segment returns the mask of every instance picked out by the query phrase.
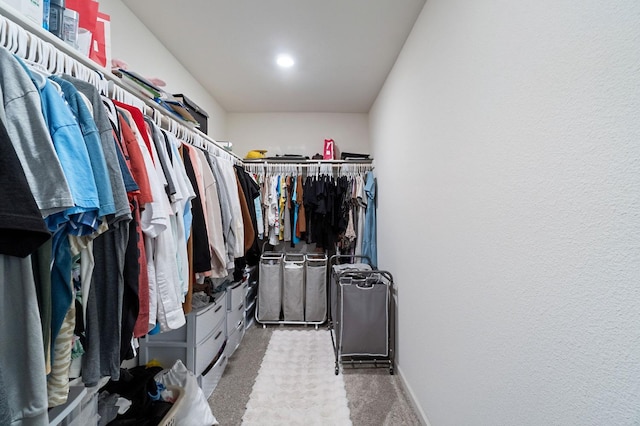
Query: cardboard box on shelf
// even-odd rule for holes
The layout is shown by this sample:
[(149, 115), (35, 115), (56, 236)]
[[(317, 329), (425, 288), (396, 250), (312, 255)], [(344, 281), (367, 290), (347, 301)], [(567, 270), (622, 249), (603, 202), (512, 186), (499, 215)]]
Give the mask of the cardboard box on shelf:
[(43, 23), (43, 0), (4, 0), (4, 2), (15, 9), (22, 14), (31, 21), (41, 27)]

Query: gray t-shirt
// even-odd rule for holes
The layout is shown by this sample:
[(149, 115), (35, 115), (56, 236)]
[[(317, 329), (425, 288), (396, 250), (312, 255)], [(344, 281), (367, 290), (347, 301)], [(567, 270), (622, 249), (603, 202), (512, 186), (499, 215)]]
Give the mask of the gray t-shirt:
[(17, 155), (24, 170), (27, 181), (43, 217), (73, 207), (74, 203), (64, 174), (53, 145), (49, 131), (43, 117), (40, 96), (36, 87), (17, 60), (5, 48), (0, 48), (0, 120), (4, 123)]
[(0, 299), (0, 322), (8, 326), (0, 327), (0, 368), (12, 416), (12, 425), (48, 425), (46, 375), (42, 333), (35, 286), (30, 257), (22, 258), (0, 255), (0, 287), (3, 295)]

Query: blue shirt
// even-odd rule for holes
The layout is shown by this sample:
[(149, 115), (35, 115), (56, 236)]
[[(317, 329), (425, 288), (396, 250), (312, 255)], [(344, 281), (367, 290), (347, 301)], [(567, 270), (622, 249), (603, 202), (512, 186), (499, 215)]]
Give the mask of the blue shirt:
[(294, 204), (294, 225), (292, 231), (292, 243), (297, 245), (300, 241), (300, 238), (297, 237), (296, 232), (298, 222), (299, 208), (300, 207), (297, 201), (297, 176), (292, 176), (292, 183), (294, 188), (292, 196), (292, 200)]
[(100, 206), (98, 214), (101, 217), (115, 213), (116, 209), (107, 166), (106, 160), (102, 149), (100, 135), (92, 115), (83, 98), (73, 84), (57, 76), (51, 76), (50, 79), (59, 84), (63, 92), (63, 96), (76, 119), (82, 134), (87, 150), (89, 156), (98, 194)]
[[(53, 232), (51, 274), (51, 299), (52, 303), (51, 324), (51, 342), (54, 343), (67, 313), (72, 302), (71, 275), (71, 251), (68, 237), (70, 234), (80, 236), (89, 235), (95, 232), (99, 226), (98, 214), (100, 203), (89, 154), (79, 127), (73, 114), (61, 95), (51, 82), (41, 75), (31, 71), (19, 60), (25, 70), (38, 89), (42, 106), (42, 113), (50, 133), (53, 144), (71, 193), (75, 206), (64, 211), (48, 216), (45, 220), (49, 228)], [(55, 345), (51, 344), (52, 357)]]
[(372, 172), (367, 172), (365, 176), (365, 192), (367, 196), (367, 205), (365, 215), (365, 223), (362, 250), (363, 256), (367, 256), (371, 259), (372, 267), (377, 267), (377, 244), (376, 221), (376, 208), (375, 204), (376, 190), (376, 185), (374, 176)]
[(79, 236), (92, 234), (98, 227), (99, 223), (97, 219), (100, 203), (96, 184), (88, 151), (79, 127), (69, 107), (51, 82), (42, 76), (31, 72), (25, 67), (30, 76), (40, 93), (42, 106), (42, 112), (53, 142), (55, 150), (68, 183), (75, 206), (62, 212), (50, 216), (45, 219), (51, 231), (55, 231), (60, 226), (69, 221), (76, 223), (69, 232)]

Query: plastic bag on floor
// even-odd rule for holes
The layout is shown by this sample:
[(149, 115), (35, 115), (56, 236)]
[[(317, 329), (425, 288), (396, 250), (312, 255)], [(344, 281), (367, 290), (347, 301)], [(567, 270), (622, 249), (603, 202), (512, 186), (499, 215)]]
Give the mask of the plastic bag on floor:
[(179, 409), (176, 414), (176, 426), (204, 426), (219, 425), (213, 414), (201, 388), (198, 385), (197, 380), (194, 374), (186, 368), (186, 366), (178, 359), (171, 369), (162, 371), (156, 375), (155, 380), (165, 385), (170, 385), (179, 386), (183, 388), (186, 394), (182, 400)]

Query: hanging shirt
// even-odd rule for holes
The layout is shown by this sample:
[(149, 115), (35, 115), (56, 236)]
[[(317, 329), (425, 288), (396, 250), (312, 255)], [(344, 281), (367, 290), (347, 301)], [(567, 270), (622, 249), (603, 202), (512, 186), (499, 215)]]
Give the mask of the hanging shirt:
[(178, 150), (179, 141), (170, 133), (163, 132), (166, 139), (169, 143), (168, 146), (172, 155), (171, 162), (176, 179), (176, 194), (174, 207), (178, 225), (178, 232), (182, 228), (183, 235), (177, 237), (177, 243), (179, 247), (180, 258), (181, 262), (179, 271), (183, 288), (183, 296), (187, 294), (189, 286), (190, 273), (189, 268), (189, 262), (187, 250), (187, 244), (191, 231), (191, 220), (188, 221), (186, 211), (191, 211), (191, 202), (196, 195), (187, 175), (182, 159)]
[(306, 219), (306, 214), (304, 204), (304, 188), (301, 175), (298, 175), (296, 182), (296, 204), (298, 208), (298, 218), (296, 224), (296, 235), (297, 239), (301, 239), (306, 231), (307, 222)]
[[(243, 243), (243, 252), (241, 257), (245, 257), (246, 254), (249, 250), (255, 238), (255, 233), (251, 222), (251, 218), (246, 198), (239, 180), (236, 175), (236, 182), (238, 197), (240, 203), (242, 220), (243, 226), (244, 226), (243, 231), (244, 240)], [(237, 175), (237, 170), (233, 172)]]
[(15, 57), (4, 48), (0, 48), (0, 120), (6, 128), (7, 133), (21, 164), (30, 189), (43, 217), (66, 209), (75, 205), (59, 159), (56, 154), (50, 134), (42, 113), (42, 106), (39, 92), (29, 76)]
[(30, 189), (20, 162), (9, 138), (4, 124), (0, 121), (0, 178), (0, 199), (11, 201), (0, 204), (0, 254), (21, 257), (25, 257), (32, 253), (41, 245), (51, 237), (50, 233), (45, 224)]
[(123, 156), (127, 166), (122, 172), (124, 177), (130, 174), (134, 181), (132, 186), (130, 181), (126, 186), (133, 218), (130, 225), (128, 243), (126, 248), (124, 274), (126, 286), (134, 287), (134, 282), (137, 281), (138, 287), (137, 295), (138, 301), (138, 309), (136, 321), (134, 325), (133, 334), (138, 336), (146, 334), (150, 328), (149, 322), (150, 310), (150, 291), (148, 267), (149, 263), (144, 241), (144, 233), (142, 227), (142, 208), (153, 200), (149, 178), (143, 155), (135, 135), (124, 115), (118, 111), (111, 101), (105, 101), (105, 105), (116, 115), (112, 119), (113, 128), (117, 129), (120, 136), (117, 140), (119, 149)]
[(98, 213), (99, 217), (115, 214), (115, 204), (105, 157), (102, 147), (99, 133), (91, 112), (85, 103), (77, 89), (69, 82), (59, 77), (51, 76), (50, 79), (59, 84), (62, 89), (64, 98), (70, 108), (76, 119), (82, 134), (89, 157), (98, 195), (100, 206)]
[[(84, 275), (82, 280), (83, 302), (86, 312), (85, 332), (86, 336), (85, 353), (82, 358), (82, 380), (88, 386), (95, 386), (101, 377), (109, 377), (113, 380), (119, 380), (120, 375), (121, 353), (129, 353), (130, 341), (126, 336), (131, 315), (148, 316), (148, 281), (143, 236), (140, 226), (140, 208), (138, 199), (151, 199), (149, 184), (141, 154), (134, 136), (123, 117), (119, 115), (111, 100), (104, 97), (103, 104), (112, 128), (112, 143), (116, 149), (116, 154), (120, 153), (118, 164), (120, 166), (130, 208), (131, 222), (122, 219), (106, 233), (98, 237), (92, 245), (95, 266), (89, 282)], [(88, 247), (82, 253), (84, 265), (89, 258)], [(132, 301), (130, 295), (138, 295)]]
[(218, 189), (214, 175), (209, 165), (206, 153), (198, 149), (194, 150), (201, 161), (204, 190), (206, 198), (205, 202), (207, 206), (206, 211), (208, 219), (208, 238), (211, 256), (211, 276), (219, 278), (227, 276), (226, 261), (227, 257), (222, 228), (222, 217), (218, 193)]
[(178, 177), (177, 186), (178, 191), (182, 196), (182, 202), (183, 208), (182, 212), (183, 216), (185, 232), (185, 241), (188, 241), (191, 233), (192, 223), (191, 202), (196, 196), (194, 189), (187, 175), (184, 163), (180, 154), (179, 149), (183, 144), (172, 134), (163, 130), (164, 135), (171, 153), (172, 153), (172, 163), (177, 179)]
[(249, 214), (248, 221), (244, 221), (245, 231), (245, 247), (248, 243), (249, 247), (245, 249), (245, 259), (248, 265), (257, 265), (260, 259), (261, 250), (258, 243), (257, 236), (258, 231), (257, 218), (255, 207), (255, 200), (260, 194), (259, 187), (242, 166), (237, 165), (233, 166), (236, 172), (237, 178), (243, 192), (239, 196), (244, 199), (247, 206), (247, 210)]
[(149, 151), (141, 135), (147, 130), (138, 128), (136, 137), (145, 165), (152, 193), (152, 202), (145, 204), (141, 217), (142, 229), (145, 235), (145, 248), (147, 256), (147, 269), (149, 280), (149, 326), (154, 327), (157, 320), (162, 331), (166, 331), (179, 328), (186, 323), (181, 304), (182, 292), (176, 285), (179, 281), (175, 255), (175, 242), (169, 226), (171, 209), (164, 187), (165, 180), (160, 161), (153, 162), (152, 157), (158, 159), (159, 155), (153, 143)]
[(377, 246), (376, 223), (376, 205), (375, 201), (376, 193), (376, 181), (373, 172), (368, 171), (365, 176), (366, 181), (364, 188), (368, 200), (366, 209), (363, 241), (362, 254), (370, 258), (372, 267), (377, 267)]
[(168, 154), (164, 138), (160, 129), (150, 118), (145, 117), (144, 121), (150, 134), (151, 142), (160, 155), (158, 158), (165, 181), (165, 191), (170, 201), (172, 202), (176, 193), (175, 182), (175, 176), (172, 168), (170, 164), (171, 161)]
[(276, 247), (279, 241), (280, 227), (279, 198), (280, 200), (279, 190), (280, 176), (271, 176), (271, 180), (270, 184), (271, 188), (269, 192), (269, 209), (268, 213), (269, 227), (269, 244)]
[[(131, 125), (132, 129), (138, 129), (146, 147), (149, 153), (151, 152), (151, 139), (146, 127), (145, 123), (144, 116), (140, 110), (136, 107), (120, 102), (113, 100), (113, 102), (116, 106), (129, 112), (135, 124), (135, 127), (132, 122)], [(154, 159), (152, 157), (152, 162)]]
[(198, 197), (194, 201), (194, 231), (193, 235), (194, 251), (194, 272), (206, 276), (210, 275), (211, 267), (211, 252), (209, 244), (209, 222), (206, 195), (205, 187), (202, 174), (203, 170), (202, 159), (197, 155), (197, 148), (184, 143), (183, 150), (184, 150), (185, 164), (193, 187)]
[(292, 223), (290, 219), (291, 215), (291, 184), (292, 180), (290, 176), (287, 176), (283, 178), (284, 184), (284, 198), (283, 221), (284, 228), (282, 241), (289, 242), (292, 240)]
[[(118, 157), (118, 153), (114, 139), (113, 132), (106, 110), (100, 95), (95, 87), (89, 83), (64, 74), (62, 78), (72, 83), (77, 90), (88, 98), (93, 108), (93, 116), (99, 136), (108, 171), (109, 179), (114, 201), (115, 210), (114, 217), (110, 219), (110, 223), (131, 219), (131, 212), (127, 196), (127, 190), (124, 183), (125, 179), (120, 163), (121, 159)], [(130, 178), (130, 173), (126, 173)]]
[(30, 259), (0, 255), (0, 287), (4, 293), (0, 300), (0, 320), (5, 326), (0, 328), (0, 365), (5, 393), (8, 398), (7, 404), (11, 413), (11, 425), (17, 426), (25, 424), (39, 426), (49, 425), (48, 412), (46, 375), (42, 333), (33, 271)]
[(242, 213), (239, 196), (237, 188), (237, 182), (235, 172), (231, 161), (217, 157), (217, 164), (221, 173), (222, 181), (222, 185), (225, 185), (229, 199), (229, 205), (231, 216), (231, 220), (229, 234), (226, 240), (230, 261), (228, 268), (234, 268), (233, 259), (244, 256), (244, 225), (242, 217)]
[(32, 78), (40, 91), (43, 115), (51, 136), (56, 153), (60, 161), (74, 201), (74, 207), (69, 208), (62, 214), (51, 215), (47, 219), (50, 229), (57, 229), (60, 224), (68, 220), (72, 222), (68, 232), (74, 235), (88, 235), (98, 229), (98, 213), (100, 205), (99, 197), (88, 150), (80, 129), (72, 112), (52, 83), (40, 75), (33, 73)]
[[(31, 77), (40, 92), (43, 115), (49, 129), (52, 141), (71, 191), (75, 206), (47, 217), (46, 221), (50, 230), (54, 231), (52, 246), (51, 289), (51, 342), (55, 342), (62, 324), (72, 302), (71, 275), (71, 251), (69, 235), (86, 236), (98, 230), (100, 222), (98, 218), (100, 203), (89, 156), (81, 131), (71, 111), (53, 84), (42, 76), (32, 73)], [(52, 344), (50, 349), (52, 354), (55, 348)]]
[(224, 238), (226, 242), (227, 252), (227, 264), (229, 265), (233, 264), (233, 257), (232, 248), (234, 244), (232, 232), (232, 218), (231, 201), (228, 187), (224, 178), (221, 165), (223, 160), (214, 156), (210, 156), (208, 157), (211, 162), (212, 169), (218, 189), (218, 193), (222, 218), (222, 230)]
[(299, 176), (293, 178), (292, 182), (293, 188), (292, 200), (293, 206), (293, 218), (294, 216), (293, 223), (292, 242), (294, 245), (300, 243), (300, 236), (298, 224), (299, 216), (299, 207), (300, 207), (299, 203), (298, 192), (299, 188), (298, 181)]
[(262, 199), (261, 195), (257, 195), (259, 196), (254, 199), (254, 206), (256, 214), (256, 221), (257, 227), (258, 239), (262, 240), (264, 237), (264, 221), (262, 211)]
[(364, 182), (362, 176), (358, 175), (355, 180), (356, 196), (356, 208), (357, 220), (356, 218), (357, 235), (355, 251), (355, 255), (363, 255), (362, 249), (363, 245), (365, 221), (365, 214), (368, 200), (364, 188)]
[(286, 229), (285, 223), (286, 213), (286, 201), (287, 197), (286, 176), (279, 176), (279, 198), (278, 202), (279, 212), (279, 240), (282, 241), (284, 240)]

